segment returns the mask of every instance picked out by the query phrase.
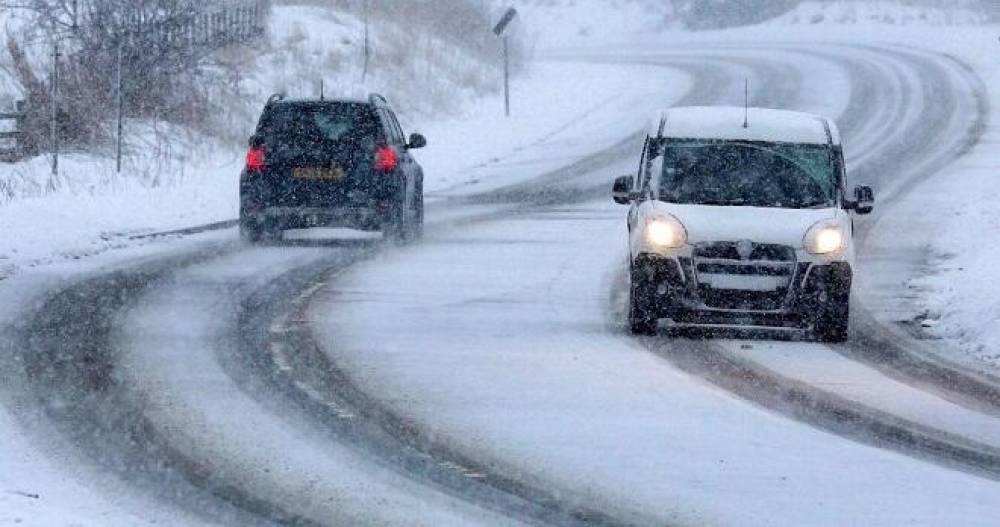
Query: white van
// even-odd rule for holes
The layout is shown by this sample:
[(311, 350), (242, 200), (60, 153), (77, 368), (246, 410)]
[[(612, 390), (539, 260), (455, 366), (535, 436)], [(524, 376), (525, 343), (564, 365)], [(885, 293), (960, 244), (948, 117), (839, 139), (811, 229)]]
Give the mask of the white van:
[(656, 119), (648, 135), (637, 174), (616, 179), (614, 187), (615, 202), (630, 205), (628, 217), (631, 274), (629, 325), (634, 334), (654, 334), (661, 318), (679, 326), (758, 327), (812, 331), (822, 341), (841, 342), (847, 339), (854, 263), (853, 214), (870, 214), (875, 199), (871, 187), (857, 186), (849, 195), (845, 188), (845, 166), (840, 135), (833, 121), (819, 116), (788, 111), (735, 107), (692, 107), (666, 110)]

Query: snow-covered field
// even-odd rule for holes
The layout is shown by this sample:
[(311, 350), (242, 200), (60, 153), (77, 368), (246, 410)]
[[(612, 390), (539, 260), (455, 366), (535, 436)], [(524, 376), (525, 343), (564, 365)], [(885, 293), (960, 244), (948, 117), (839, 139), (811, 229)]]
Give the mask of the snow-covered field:
[[(945, 340), (939, 344), (954, 346), (972, 358), (1000, 371), (1000, 299), (997, 295), (998, 266), (1000, 249), (994, 241), (1000, 225), (1000, 188), (1000, 130), (992, 125), (980, 142), (969, 154), (939, 177), (913, 190), (911, 195), (895, 210), (896, 215), (886, 218), (880, 228), (884, 243), (904, 244), (904, 250), (918, 251), (923, 259), (914, 276), (901, 276), (899, 286), (907, 289), (914, 297), (909, 317), (896, 317), (909, 323), (925, 334)], [(997, 104), (1000, 100), (1000, 60), (986, 79), (993, 93), (991, 123), (995, 125), (1000, 115)]]

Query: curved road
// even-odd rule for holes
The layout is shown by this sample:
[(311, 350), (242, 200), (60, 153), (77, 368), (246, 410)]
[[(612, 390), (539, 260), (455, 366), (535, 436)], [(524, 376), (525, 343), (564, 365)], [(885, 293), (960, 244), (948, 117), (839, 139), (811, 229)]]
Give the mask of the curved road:
[[(730, 506), (711, 507), (704, 494), (730, 472), (716, 465), (689, 472), (650, 436), (682, 448), (713, 440), (712, 431), (775, 440), (757, 428), (775, 429), (787, 448), (817, 439), (817, 453), (870, 463), (893, 473), (894, 492), (926, 503), (906, 504), (917, 522), (934, 523), (933, 506), (946, 502), (979, 514), (994, 513), (989, 485), (1000, 478), (1000, 382), (920, 352), (860, 311), (851, 345), (829, 347), (800, 341), (631, 339), (620, 329), (617, 256), (598, 249), (601, 262), (566, 263), (559, 240), (615, 243), (622, 214), (592, 201), (605, 200), (611, 174), (632, 169), (636, 136), (531, 182), (468, 198), (443, 200), (430, 211), (427, 243), (400, 249), (360, 243), (324, 243), (248, 248), (219, 236), (183, 245), (184, 250), (90, 275), (53, 289), (2, 342), (25, 380), (20, 387), (32, 405), (21, 413), (41, 412), (60, 434), (56, 443), (152, 499), (198, 514), (205, 522), (235, 525), (451, 524), (628, 525), (734, 522)], [(684, 71), (694, 84), (680, 104), (732, 103), (742, 98), (743, 78), (751, 78), (754, 105), (801, 109), (824, 80), (811, 77), (817, 71), (841, 70), (850, 82), (851, 96), (839, 120), (846, 139), (852, 180), (874, 183), (890, 203), (958, 157), (976, 141), (987, 112), (979, 80), (955, 60), (916, 50), (839, 45), (809, 46), (753, 44), (661, 53), (592, 55), (573, 59), (645, 64)], [(759, 445), (724, 453), (741, 475), (727, 491), (751, 485), (744, 498), (730, 497), (748, 523), (768, 523), (764, 505), (783, 502), (758, 487), (788, 493), (797, 487), (778, 478), (790, 461)], [(870, 488), (860, 473), (830, 487), (859, 514), (889, 514), (869, 502), (845, 499), (837, 493)], [(481, 261), (517, 265), (509, 255), (538, 256), (541, 270), (477, 269)], [(605, 291), (579, 308), (563, 304), (596, 280)], [(914, 478), (934, 478), (946, 489), (931, 499), (907, 484)], [(520, 365), (510, 365), (488, 345), (507, 346)], [(573, 379), (573, 396), (543, 387)], [(793, 509), (773, 516), (799, 523), (810, 518)], [(816, 499), (815, 479), (807, 479), (803, 500)], [(524, 316), (487, 320), (489, 314), (522, 310)], [(878, 227), (878, 216), (861, 225), (861, 236)], [(662, 387), (688, 386), (690, 393), (664, 393)], [(615, 437), (640, 456), (618, 452)], [(659, 415), (657, 404), (681, 404)], [(39, 435), (50, 428), (24, 422)], [(675, 425), (688, 435), (662, 434)]]

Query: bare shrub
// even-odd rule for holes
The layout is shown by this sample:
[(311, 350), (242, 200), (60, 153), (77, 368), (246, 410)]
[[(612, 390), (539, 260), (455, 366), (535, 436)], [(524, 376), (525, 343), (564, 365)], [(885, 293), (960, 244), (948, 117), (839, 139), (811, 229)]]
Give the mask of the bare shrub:
[(28, 122), (34, 124), (28, 132), (44, 145), (48, 143), (46, 126), (42, 126), (51, 111), (52, 69), (42, 72), (28, 60), (18, 44), (18, 40), (61, 44), (62, 53), (58, 60), (59, 126), (62, 140), (71, 144), (92, 146), (105, 140), (104, 126), (117, 108), (117, 73), (120, 62), (122, 73), (122, 97), (129, 117), (147, 117), (194, 125), (206, 112), (197, 85), (206, 58), (219, 49), (260, 36), (270, 4), (267, 0), (18, 0), (16, 5), (6, 6), (27, 14), (29, 22), (21, 24), (21, 32), (9, 40), (8, 47), (17, 69), (18, 78), (26, 90), (33, 116)]

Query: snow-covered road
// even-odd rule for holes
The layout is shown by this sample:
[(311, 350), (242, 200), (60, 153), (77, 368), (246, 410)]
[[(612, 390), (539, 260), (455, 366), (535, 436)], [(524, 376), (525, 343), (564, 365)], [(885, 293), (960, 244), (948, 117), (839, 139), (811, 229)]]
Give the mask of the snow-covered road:
[[(996, 512), (1000, 420), (942, 394), (943, 387), (897, 381), (833, 348), (803, 342), (741, 341), (696, 342), (660, 337), (639, 342), (624, 335), (619, 326), (624, 262), (622, 212), (600, 204), (563, 206), (553, 197), (550, 206), (460, 230), (441, 232), (424, 244), (354, 268), (316, 296), (311, 321), (325, 352), (363, 389), (445, 441), (498, 465), (631, 521), (790, 525), (989, 523)], [(844, 67), (852, 78), (851, 97), (839, 120), (847, 138), (853, 180), (874, 182), (890, 200), (945, 164), (967, 146), (981, 114), (971, 93), (980, 87), (948, 59), (916, 52), (832, 47), (816, 53)], [(565, 196), (582, 197), (605, 184), (613, 172), (602, 169), (562, 181)], [(850, 443), (759, 410), (768, 408), (876, 448)], [(742, 67), (760, 60), (760, 51), (700, 51), (699, 55), (747, 56)], [(795, 92), (763, 103), (806, 110)], [(754, 71), (782, 71), (780, 49)], [(886, 448), (951, 467), (947, 470), (889, 452)], [(653, 53), (650, 62), (671, 59)], [(953, 472), (958, 465), (976, 475)]]
[[(3, 395), (18, 402), (13, 414), (29, 435), (56, 433), (51, 445), (135, 494), (106, 507), (113, 519), (92, 524), (132, 524), (147, 500), (160, 509), (186, 511), (180, 523), (342, 525), (599, 524), (698, 525), (991, 524), (1000, 513), (1000, 425), (992, 380), (941, 362), (920, 361), (906, 340), (880, 338), (878, 322), (858, 326), (852, 344), (842, 347), (765, 339), (696, 341), (666, 335), (636, 340), (621, 330), (624, 212), (610, 205), (609, 181), (634, 169), (637, 137), (630, 135), (524, 181), (481, 192), (440, 194), (429, 211), (427, 240), (403, 249), (356, 242), (319, 241), (251, 249), (235, 244), (233, 231), (197, 235), (104, 268), (80, 270), (74, 279), (37, 282), (47, 290), (4, 316), (11, 327), (2, 342), (10, 371), (25, 372)], [(684, 77), (684, 93), (664, 87), (662, 105), (737, 103), (749, 78), (754, 105), (807, 110), (836, 116), (845, 136), (852, 181), (873, 183), (891, 204), (974, 145), (985, 118), (979, 80), (955, 59), (906, 47), (733, 43), (660, 51), (626, 49), (561, 56), (560, 60), (666, 67)], [(893, 273), (908, 266), (865, 244), (861, 260), (871, 263), (869, 311), (889, 309)], [(552, 146), (543, 141), (519, 153), (519, 160), (490, 169), (527, 170), (533, 156), (552, 156)], [(859, 225), (864, 238), (880, 228), (877, 217)], [(946, 378), (978, 383), (975, 389), (942, 382)], [(8, 296), (23, 290), (17, 281), (3, 285)]]

